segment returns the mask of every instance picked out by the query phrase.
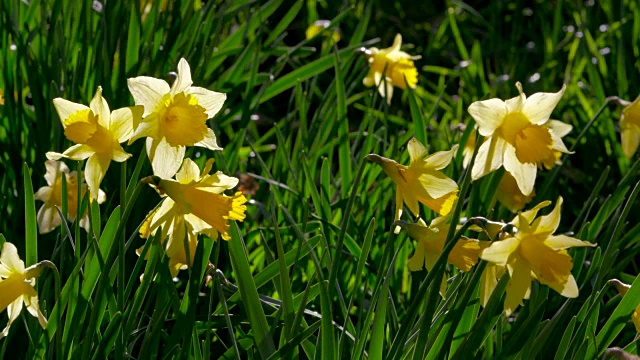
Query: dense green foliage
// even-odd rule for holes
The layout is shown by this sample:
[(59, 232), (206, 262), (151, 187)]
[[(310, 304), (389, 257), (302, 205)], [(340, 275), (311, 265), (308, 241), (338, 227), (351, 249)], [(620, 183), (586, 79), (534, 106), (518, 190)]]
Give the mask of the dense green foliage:
[[(0, 355), (24, 357), (109, 358), (133, 357), (230, 358), (451, 358), (594, 358), (615, 345), (638, 355), (631, 315), (640, 297), (639, 265), (640, 231), (637, 200), (640, 161), (623, 157), (618, 122), (621, 108), (611, 96), (632, 101), (640, 92), (640, 6), (637, 1), (494, 1), (487, 6), (457, 1), (417, 4), (412, 1), (194, 1), (146, 1), (0, 0), (0, 83), (6, 103), (0, 107), (0, 231), (29, 265), (46, 258), (57, 265), (62, 281), (58, 300), (51, 271), (38, 278), (40, 306), (50, 322), (45, 331), (25, 310), (2, 343)], [(558, 91), (565, 82), (567, 90), (552, 116), (575, 127), (563, 141), (576, 153), (562, 157), (562, 166), (538, 173), (535, 202), (565, 198), (559, 231), (598, 244), (598, 248), (571, 249), (580, 296), (570, 300), (537, 283), (514, 317), (501, 314), (507, 277), (503, 278), (486, 308), (479, 306), (479, 280), (484, 261), (465, 274), (442, 261), (430, 272), (409, 272), (406, 264), (416, 245), (405, 233), (393, 234), (395, 184), (376, 165), (363, 160), (371, 152), (408, 164), (406, 145), (412, 136), (426, 144), (430, 152), (446, 150), (469, 137), (474, 124), (466, 109), (473, 101), (517, 96), (515, 81), (521, 81), (527, 94)], [(45, 235), (36, 234), (34, 191), (44, 185), (46, 151), (62, 151), (69, 147), (52, 101), (56, 96), (87, 105), (99, 85), (112, 108), (133, 105), (126, 78), (145, 75), (169, 80), (182, 56), (190, 62), (194, 84), (228, 94), (223, 109), (207, 124), (215, 130), (223, 152), (188, 147), (187, 154), (202, 167), (208, 158), (215, 158), (215, 169), (241, 178), (249, 200), (246, 221), (231, 225), (231, 241), (200, 239), (194, 265), (172, 280), (159, 239), (141, 239), (136, 230), (161, 198), (139, 179), (152, 173), (141, 139), (126, 149), (135, 156), (122, 165), (113, 163), (102, 184), (108, 201), (91, 205), (92, 231), (90, 236), (74, 222)], [(406, 51), (418, 56), (419, 86), (413, 90), (396, 90), (390, 105), (373, 89), (361, 84), (369, 66), (359, 47), (389, 47), (396, 33), (402, 33)], [(494, 200), (499, 172), (472, 183), (462, 164), (462, 147), (445, 173), (461, 187), (454, 220), (480, 216), (509, 222), (514, 215)], [(327, 36), (305, 39), (306, 26), (319, 19), (330, 19), (332, 28), (341, 30), (341, 40), (334, 45)], [(606, 281), (615, 278), (634, 285), (623, 301)], [(445, 272), (449, 283), (446, 300), (439, 296), (437, 282)], [(148, 259), (135, 255), (135, 248), (144, 248)], [(425, 206), (426, 221), (435, 216)], [(72, 171), (82, 166), (67, 160)]]

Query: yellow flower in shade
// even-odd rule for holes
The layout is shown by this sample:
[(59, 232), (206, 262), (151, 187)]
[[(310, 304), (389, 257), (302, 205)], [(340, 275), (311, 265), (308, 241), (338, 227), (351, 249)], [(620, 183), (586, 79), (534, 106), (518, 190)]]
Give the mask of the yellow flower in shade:
[[(614, 279), (607, 281), (614, 286), (619, 293), (621, 297), (625, 296), (631, 287), (631, 285), (624, 283), (617, 279)], [(632, 315), (632, 320), (635, 326), (637, 332), (640, 333), (640, 301), (638, 305)]]
[(479, 133), (487, 138), (480, 147), (472, 169), (472, 179), (476, 180), (503, 166), (515, 178), (519, 188), (523, 194), (529, 195), (533, 190), (538, 167), (552, 167), (557, 160), (556, 152), (569, 153), (560, 136), (553, 129), (559, 125), (555, 122), (549, 120), (551, 113), (564, 93), (566, 86), (556, 93), (537, 93), (527, 98), (523, 92), (519, 81), (516, 85), (520, 96), (504, 101), (496, 98), (472, 103), (468, 110), (478, 125)]
[(497, 200), (511, 211), (511, 212), (516, 213), (524, 208), (535, 196), (535, 189), (528, 195), (524, 195), (519, 188), (514, 177), (509, 172), (505, 172), (499, 183), (496, 194)]
[(126, 161), (131, 155), (124, 151), (120, 144), (128, 140), (133, 132), (133, 123), (141, 118), (143, 108), (138, 106), (128, 107), (115, 110), (111, 112), (106, 101), (102, 96), (102, 88), (98, 87), (96, 94), (90, 103), (89, 107), (60, 98), (55, 98), (53, 102), (63, 125), (65, 136), (75, 144), (62, 153), (49, 152), (45, 155), (51, 160), (58, 160), (62, 157), (74, 160), (83, 160), (88, 158), (84, 173), (90, 192), (92, 201), (98, 199), (100, 184), (112, 160), (119, 162)]
[(177, 77), (171, 87), (163, 80), (144, 76), (128, 79), (128, 87), (134, 98), (136, 104), (145, 106), (142, 122), (135, 124), (135, 131), (129, 143), (143, 137), (147, 137), (146, 144), (147, 153), (152, 165), (154, 174), (162, 178), (170, 178), (177, 172), (184, 158), (186, 146), (199, 146), (214, 150), (221, 150), (217, 143), (213, 130), (207, 127), (206, 121), (214, 116), (221, 108), (227, 95), (198, 87), (192, 86), (190, 67), (185, 59), (181, 59), (178, 64)]
[(28, 312), (38, 319), (41, 326), (45, 328), (47, 324), (47, 320), (41, 312), (38, 303), (38, 295), (35, 289), (35, 279), (42, 271), (42, 266), (37, 264), (25, 269), (24, 262), (19, 258), (16, 247), (9, 242), (5, 242), (0, 255), (0, 311), (7, 309), (9, 317), (8, 323), (4, 330), (0, 333), (0, 338), (7, 336), (11, 325), (17, 318), (20, 314), (25, 304)]
[[(63, 162), (54, 160), (46, 160), (45, 165), (47, 170), (44, 177), (48, 185), (40, 188), (35, 194), (35, 199), (45, 202), (37, 213), (37, 220), (40, 234), (49, 233), (61, 224), (62, 220), (56, 207), (62, 210), (62, 177), (65, 176), (67, 185), (67, 205), (68, 209), (67, 218), (70, 221), (75, 221), (77, 213), (78, 195), (77, 171), (69, 172), (68, 168)], [(80, 222), (80, 226), (88, 232), (90, 226), (88, 214), (86, 211)], [(106, 199), (105, 193), (99, 188), (97, 200), (99, 204), (103, 203)], [(82, 183), (82, 192), (80, 198), (81, 200), (86, 192), (87, 186)]]
[[(416, 139), (412, 137), (407, 146), (410, 158), (410, 166), (399, 165), (396, 161), (373, 154), (367, 155), (366, 159), (380, 165), (384, 172), (397, 184), (395, 220), (399, 220), (403, 211), (403, 202), (416, 217), (420, 217), (419, 203), (422, 203), (439, 214), (444, 216), (450, 212), (457, 197), (458, 188), (457, 183), (439, 171), (450, 163), (457, 149), (457, 144), (449, 151), (437, 152), (428, 156), (426, 148)], [(395, 233), (399, 232), (398, 226)]]
[(566, 297), (573, 298), (578, 296), (578, 287), (571, 272), (573, 263), (571, 256), (567, 253), (566, 248), (576, 247), (595, 246), (595, 244), (583, 241), (564, 235), (553, 235), (560, 223), (560, 212), (562, 201), (561, 196), (550, 214), (536, 218), (537, 212), (542, 208), (548, 206), (550, 202), (546, 201), (527, 211), (521, 213), (511, 222), (518, 230), (515, 234), (494, 242), (480, 253), (480, 258), (500, 266), (506, 266), (510, 275), (505, 302), (505, 314), (510, 315), (524, 298), (528, 298), (532, 279), (537, 279), (541, 284), (546, 285)]
[[(449, 217), (437, 217), (432, 221), (428, 227), (421, 224), (409, 224), (403, 221), (398, 222), (402, 228), (406, 231), (410, 237), (417, 241), (417, 246), (414, 255), (408, 262), (408, 266), (411, 271), (419, 271), (425, 268), (430, 272), (444, 248), (447, 235), (450, 225), (448, 222)], [(448, 261), (462, 271), (469, 271), (478, 261), (478, 257), (481, 250), (491, 243), (487, 241), (481, 241), (473, 239), (459, 239), (448, 256)]]
[(373, 47), (365, 50), (370, 69), (367, 75), (363, 80), (363, 84), (368, 87), (377, 86), (381, 96), (387, 96), (387, 102), (390, 103), (393, 92), (393, 86), (406, 90), (407, 83), (412, 88), (416, 87), (418, 80), (418, 73), (413, 61), (421, 58), (421, 56), (412, 56), (400, 50), (402, 42), (402, 36), (397, 34), (391, 47), (383, 49)]
[[(213, 174), (208, 174), (212, 167), (213, 161), (209, 159), (201, 177), (198, 166), (189, 159), (185, 159), (181, 171), (176, 174), (176, 180), (162, 179), (156, 176), (146, 177), (143, 181), (152, 185), (160, 194), (168, 196), (151, 221), (149, 231), (153, 232), (169, 218), (178, 215), (183, 215), (196, 234), (205, 232), (214, 239), (218, 233), (226, 240), (231, 238), (227, 232), (229, 226), (228, 221), (233, 220), (242, 221), (245, 217), (246, 206), (244, 205), (246, 198), (239, 192), (231, 196), (223, 195), (223, 191), (235, 187), (239, 180), (225, 175), (220, 172)], [(170, 230), (165, 226), (165, 232)]]
[(640, 95), (636, 100), (629, 104), (622, 110), (620, 122), (621, 134), (621, 140), (623, 152), (626, 157), (632, 157), (637, 150), (640, 143)]
[(4, 97), (3, 96), (4, 94), (2, 89), (0, 87), (0, 105), (4, 105), (5, 103)]
[(328, 37), (330, 36), (332, 38), (333, 42), (337, 42), (341, 40), (341, 35), (339, 29), (335, 28), (332, 30), (328, 30), (329, 26), (331, 25), (331, 21), (327, 20), (317, 20), (311, 25), (307, 28), (306, 33), (306, 38), (307, 40), (311, 39), (320, 34), (323, 34)]

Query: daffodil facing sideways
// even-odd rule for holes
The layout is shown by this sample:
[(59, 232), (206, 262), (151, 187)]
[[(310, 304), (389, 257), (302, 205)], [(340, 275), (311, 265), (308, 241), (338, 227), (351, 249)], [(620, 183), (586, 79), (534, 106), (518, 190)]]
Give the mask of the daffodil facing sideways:
[(133, 133), (133, 124), (140, 121), (143, 110), (141, 106), (124, 107), (111, 112), (106, 101), (102, 96), (102, 88), (98, 87), (95, 95), (91, 101), (89, 107), (60, 98), (55, 98), (53, 102), (63, 125), (65, 136), (75, 144), (62, 153), (47, 152), (46, 157), (51, 160), (58, 160), (62, 158), (68, 158), (74, 160), (87, 160), (84, 175), (90, 191), (90, 199), (97, 200), (99, 196), (99, 186), (107, 171), (111, 161), (122, 162), (127, 160), (131, 155), (123, 150), (120, 143), (127, 141)]
[[(192, 160), (187, 158), (176, 176), (176, 180), (170, 180), (162, 179), (156, 176), (147, 177), (142, 181), (150, 184), (163, 196), (167, 196), (157, 211), (148, 217), (140, 231), (144, 239), (162, 227), (161, 239), (169, 238), (165, 245), (172, 269), (172, 274), (177, 274), (178, 270), (186, 267), (192, 263), (197, 241), (197, 234), (204, 234), (213, 239), (217, 238), (219, 233), (224, 240), (230, 240), (228, 232), (229, 226), (228, 222), (233, 220), (240, 221), (244, 220), (246, 208), (246, 198), (239, 192), (232, 196), (223, 195), (223, 192), (236, 186), (239, 180), (233, 177), (226, 176), (219, 171), (213, 174), (209, 174), (213, 164), (212, 159), (207, 162), (201, 176), (199, 168)], [(185, 246), (185, 235), (187, 238), (188, 250)]]
[(47, 326), (47, 321), (39, 308), (38, 299), (38, 295), (35, 288), (35, 278), (39, 276), (42, 271), (42, 267), (41, 263), (25, 268), (24, 262), (19, 258), (16, 247), (8, 242), (4, 242), (0, 256), (0, 311), (7, 309), (9, 317), (8, 323), (4, 330), (0, 333), (0, 338), (7, 336), (11, 325), (19, 316), (25, 304), (28, 312), (32, 315), (37, 318), (43, 329)]
[[(62, 210), (62, 198), (63, 200), (62, 186), (63, 176), (65, 177), (67, 185), (67, 220), (72, 221), (76, 220), (78, 202), (85, 194), (87, 190), (86, 184), (81, 184), (81, 194), (79, 198), (78, 193), (78, 186), (77, 171), (70, 172), (68, 167), (62, 161), (52, 160), (47, 160), (45, 163), (46, 170), (45, 178), (47, 185), (40, 188), (35, 194), (35, 199), (45, 202), (38, 211), (37, 216), (37, 221), (40, 234), (50, 233), (63, 222), (56, 207)], [(80, 221), (80, 225), (88, 232), (90, 226), (88, 214), (86, 211)], [(106, 199), (106, 194), (99, 188), (97, 200), (99, 204), (103, 203)]]
[(498, 185), (496, 193), (496, 197), (499, 202), (510, 210), (511, 212), (516, 213), (521, 210), (530, 202), (531, 202), (535, 195), (535, 189), (528, 195), (524, 195), (519, 188), (515, 179), (509, 172), (504, 172), (504, 173)]
[(213, 130), (207, 127), (207, 120), (217, 114), (226, 99), (226, 95), (199, 87), (192, 86), (192, 81), (190, 68), (186, 60), (182, 58), (178, 64), (177, 78), (170, 87), (166, 81), (150, 77), (142, 76), (128, 79), (128, 87), (137, 105), (144, 105), (143, 120), (133, 125), (135, 130), (129, 144), (140, 138), (146, 137), (146, 148), (155, 176), (166, 179), (173, 177), (179, 168), (184, 158), (186, 146), (198, 146), (213, 150), (220, 150)]
[(493, 243), (481, 252), (480, 258), (499, 266), (505, 266), (510, 275), (504, 307), (506, 315), (510, 315), (524, 299), (529, 299), (532, 279), (537, 279), (541, 284), (546, 285), (567, 298), (574, 298), (578, 296), (578, 288), (575, 280), (571, 272), (573, 264), (571, 256), (567, 253), (566, 249), (574, 247), (597, 246), (594, 244), (564, 235), (553, 235), (560, 223), (560, 213), (562, 201), (560, 196), (555, 207), (548, 215), (536, 218), (538, 211), (549, 205), (549, 201), (542, 202), (530, 210), (520, 213), (512, 222), (518, 232)]
[[(631, 288), (631, 285), (624, 283), (617, 279), (613, 279), (608, 281), (612, 285), (616, 288), (621, 297), (624, 297)], [(637, 332), (640, 333), (640, 300), (638, 304), (631, 317), (634, 324)]]
[(523, 92), (521, 84), (517, 81), (516, 86), (520, 94), (514, 98), (504, 101), (496, 98), (472, 103), (467, 109), (478, 125), (479, 133), (486, 138), (480, 147), (472, 169), (472, 179), (476, 180), (503, 166), (516, 180), (521, 192), (525, 195), (529, 195), (533, 190), (538, 168), (550, 168), (554, 166), (557, 160), (557, 152), (570, 153), (565, 146), (561, 138), (563, 132), (566, 136), (567, 125), (555, 120), (550, 120), (550, 115), (560, 100), (566, 89), (565, 84), (558, 93), (536, 93), (527, 98)]
[[(419, 223), (411, 224), (399, 220), (398, 223), (407, 233), (412, 238), (417, 241), (417, 246), (414, 254), (408, 262), (408, 266), (411, 271), (419, 271), (425, 268), (430, 272), (438, 258), (443, 252), (447, 236), (448, 230), (451, 225), (449, 222), (449, 216), (444, 216), (433, 219), (428, 227)], [(491, 242), (465, 238), (458, 240), (451, 251), (448, 256), (448, 262), (452, 264), (462, 271), (467, 272), (478, 262), (478, 257), (481, 250), (489, 245)]]
[(623, 152), (626, 157), (632, 157), (637, 150), (640, 143), (640, 96), (634, 101), (626, 106), (621, 113), (620, 125), (621, 133), (621, 140)]
[(379, 49), (375, 47), (364, 50), (370, 67), (369, 72), (363, 80), (363, 84), (368, 87), (376, 86), (380, 95), (387, 98), (387, 102), (390, 103), (393, 93), (393, 86), (406, 90), (407, 84), (411, 89), (416, 87), (418, 80), (418, 73), (413, 61), (421, 58), (421, 56), (413, 56), (400, 50), (402, 43), (402, 36), (397, 34), (391, 47), (383, 49)]
[[(366, 159), (380, 165), (385, 173), (394, 181), (397, 187), (395, 220), (399, 220), (403, 211), (403, 204), (406, 204), (409, 209), (416, 217), (420, 217), (419, 202), (443, 216), (450, 212), (457, 198), (458, 187), (456, 182), (445, 175), (440, 171), (450, 163), (457, 150), (457, 144), (451, 150), (437, 152), (427, 156), (427, 149), (416, 139), (412, 137), (407, 146), (410, 158), (410, 166), (402, 165), (393, 160), (373, 154), (367, 155)], [(399, 233), (399, 227), (396, 227), (395, 232)]]

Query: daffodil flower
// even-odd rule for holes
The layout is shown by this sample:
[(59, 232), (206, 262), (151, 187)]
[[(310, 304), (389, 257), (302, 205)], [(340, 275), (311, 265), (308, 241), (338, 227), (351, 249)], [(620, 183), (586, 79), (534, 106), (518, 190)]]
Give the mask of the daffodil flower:
[(97, 200), (99, 196), (99, 186), (112, 160), (118, 162), (126, 161), (131, 155), (123, 150), (120, 143), (127, 141), (133, 133), (133, 123), (140, 120), (143, 109), (139, 106), (121, 108), (111, 112), (106, 101), (102, 96), (102, 88), (98, 87), (97, 91), (90, 103), (89, 107), (60, 98), (55, 98), (53, 102), (63, 125), (65, 136), (75, 144), (62, 153), (47, 152), (46, 157), (51, 160), (58, 160), (62, 158), (68, 158), (74, 160), (83, 160), (88, 158), (84, 173), (90, 192), (91, 200)]
[(548, 286), (562, 295), (569, 298), (574, 298), (578, 296), (578, 288), (575, 280), (571, 272), (573, 263), (571, 256), (567, 253), (566, 248), (576, 247), (595, 246), (595, 244), (583, 241), (564, 235), (553, 235), (560, 223), (560, 212), (562, 201), (560, 196), (553, 211), (547, 215), (536, 218), (537, 212), (542, 208), (548, 206), (550, 202), (546, 201), (527, 211), (521, 213), (511, 222), (518, 230), (515, 234), (494, 242), (480, 253), (480, 258), (500, 266), (506, 266), (510, 275), (504, 307), (507, 315), (511, 314), (524, 298), (528, 298), (532, 280), (536, 279), (542, 284)]
[(518, 186), (514, 177), (509, 172), (505, 172), (498, 185), (496, 196), (497, 200), (511, 211), (511, 212), (516, 213), (524, 208), (535, 196), (535, 189), (528, 195), (523, 194)]
[(521, 192), (525, 195), (529, 195), (533, 190), (538, 167), (553, 167), (557, 160), (556, 152), (569, 153), (560, 136), (554, 129), (561, 128), (563, 132), (567, 128), (549, 119), (552, 112), (564, 93), (566, 86), (556, 93), (537, 93), (527, 98), (523, 92), (519, 81), (516, 85), (520, 96), (504, 101), (496, 98), (472, 103), (469, 107), (468, 111), (477, 123), (481, 135), (487, 137), (480, 147), (472, 169), (472, 179), (476, 180), (503, 166), (516, 180)]
[(177, 172), (184, 158), (186, 146), (198, 146), (213, 150), (221, 150), (217, 143), (213, 130), (207, 127), (206, 121), (218, 113), (226, 99), (226, 95), (199, 87), (193, 87), (189, 64), (182, 58), (178, 64), (177, 77), (171, 87), (164, 80), (143, 76), (128, 79), (128, 86), (136, 104), (144, 106), (144, 112), (142, 121), (135, 125), (135, 131), (129, 143), (146, 136), (146, 150), (152, 165), (154, 175), (164, 178), (171, 178)]
[(11, 325), (17, 318), (20, 314), (25, 304), (28, 312), (37, 318), (43, 329), (47, 326), (47, 320), (39, 309), (38, 300), (38, 295), (35, 289), (35, 279), (42, 271), (42, 267), (38, 264), (25, 268), (24, 262), (19, 258), (16, 247), (9, 242), (5, 242), (0, 255), (0, 311), (7, 309), (9, 316), (8, 324), (0, 334), (0, 338), (7, 336)]
[(627, 106), (622, 110), (620, 122), (622, 147), (624, 155), (629, 158), (633, 156), (637, 150), (640, 143), (640, 95), (638, 98)]
[[(614, 286), (619, 293), (621, 297), (624, 297), (630, 289), (631, 285), (624, 283), (617, 279), (614, 279), (607, 281)], [(632, 320), (635, 326), (637, 332), (640, 333), (640, 301), (638, 305), (632, 315)]]
[[(63, 175), (66, 179), (67, 187), (67, 208), (68, 206), (67, 219), (70, 221), (75, 221), (77, 213), (78, 196), (77, 171), (70, 172), (68, 167), (63, 162), (54, 160), (46, 160), (45, 165), (47, 170), (44, 177), (48, 185), (40, 188), (35, 194), (34, 199), (45, 202), (38, 211), (37, 216), (37, 220), (40, 234), (48, 233), (52, 231), (61, 224), (62, 220), (56, 207), (62, 209), (62, 181)], [(86, 212), (80, 221), (80, 226), (89, 232), (90, 220)], [(100, 205), (107, 199), (105, 194), (100, 188), (97, 200)], [(83, 183), (80, 200), (86, 192), (87, 186)]]
[[(394, 220), (399, 220), (403, 211), (403, 204), (406, 204), (409, 209), (416, 217), (420, 217), (419, 203), (422, 203), (439, 214), (444, 216), (450, 212), (457, 197), (458, 188), (457, 183), (439, 171), (450, 163), (457, 149), (457, 144), (449, 151), (437, 152), (428, 156), (426, 148), (416, 139), (412, 137), (407, 146), (410, 158), (410, 166), (399, 165), (396, 161), (373, 154), (367, 155), (366, 159), (380, 165), (384, 172), (397, 184), (396, 201), (396, 211)], [(396, 232), (400, 231), (398, 226)]]
[(363, 80), (363, 84), (368, 87), (376, 86), (381, 96), (386, 97), (389, 104), (393, 93), (393, 86), (406, 90), (407, 83), (412, 88), (416, 87), (418, 80), (418, 73), (413, 61), (421, 58), (421, 56), (413, 56), (400, 50), (402, 42), (402, 36), (397, 34), (391, 47), (383, 49), (373, 47), (365, 50), (370, 69), (367, 75)]
[[(447, 235), (450, 225), (448, 222), (449, 217), (436, 217), (427, 227), (419, 223), (414, 224), (410, 224), (403, 221), (397, 221), (407, 233), (412, 238), (417, 241), (417, 246), (414, 254), (408, 262), (408, 266), (411, 271), (419, 271), (425, 268), (430, 272), (444, 248)], [(489, 241), (481, 241), (473, 239), (459, 239), (449, 254), (447, 260), (452, 264), (462, 271), (469, 271), (478, 261), (478, 257), (481, 250), (489, 245)]]

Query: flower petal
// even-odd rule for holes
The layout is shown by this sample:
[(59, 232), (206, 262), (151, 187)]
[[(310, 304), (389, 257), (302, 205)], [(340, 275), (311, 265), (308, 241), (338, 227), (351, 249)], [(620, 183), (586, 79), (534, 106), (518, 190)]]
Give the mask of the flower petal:
[(480, 258), (487, 261), (494, 263), (501, 266), (505, 266), (507, 263), (511, 254), (515, 252), (520, 244), (520, 240), (514, 237), (494, 242), (480, 253)]
[(410, 163), (412, 164), (423, 159), (427, 155), (427, 151), (426, 147), (415, 138), (411, 138), (407, 144), (407, 148), (410, 158)]
[(519, 93), (516, 97), (506, 100), (505, 103), (506, 104), (508, 113), (513, 113), (522, 111), (523, 105), (527, 98), (523, 91), (521, 83), (518, 81), (515, 85)]
[[(458, 190), (457, 183), (439, 171), (427, 170), (420, 175), (418, 179), (420, 183), (429, 196), (435, 199), (440, 198)], [(416, 195), (420, 194), (416, 191)]]
[(504, 149), (507, 142), (501, 138), (496, 136), (492, 136), (484, 141), (481, 145), (474, 161), (472, 171), (472, 179), (476, 180), (500, 168), (503, 165)]
[(197, 181), (200, 177), (200, 170), (198, 167), (198, 165), (189, 158), (185, 158), (180, 169), (175, 176), (177, 181), (183, 184), (186, 184)]
[(561, 250), (573, 247), (594, 247), (598, 245), (587, 241), (583, 241), (569, 236), (563, 235), (556, 235), (554, 236), (549, 236), (544, 242), (545, 245), (555, 250)]
[(142, 105), (144, 108), (143, 118), (147, 116), (155, 110), (161, 101), (164, 95), (170, 93), (170, 88), (167, 82), (163, 80), (145, 76), (139, 76), (141, 77), (129, 78), (127, 82), (128, 87), (134, 99), (136, 105)]
[(640, 128), (632, 124), (628, 124), (627, 126), (622, 127), (621, 134), (621, 142), (623, 153), (626, 157), (631, 158), (636, 152), (640, 144)]
[(45, 161), (46, 173), (44, 176), (46, 181), (48, 185), (53, 185), (60, 175), (62, 173), (69, 174), (69, 169), (65, 163), (60, 161), (50, 160)]
[(418, 271), (422, 270), (425, 264), (425, 250), (423, 246), (422, 246), (419, 241), (418, 244), (412, 257), (408, 260), (407, 265), (410, 271)]
[(93, 98), (90, 103), (90, 108), (94, 114), (98, 116), (98, 124), (106, 128), (109, 128), (110, 120), (111, 120), (110, 111), (107, 101), (102, 97), (102, 89), (99, 85), (98, 88)]
[(99, 186), (107, 171), (111, 161), (111, 158), (107, 156), (102, 156), (95, 154), (88, 158), (85, 169), (85, 179), (88, 185), (90, 192), (90, 199), (97, 199), (98, 197)]
[(168, 144), (164, 138), (159, 141), (152, 138), (147, 138), (146, 147), (148, 156), (151, 162), (154, 174), (155, 175), (165, 179), (173, 177), (180, 167), (185, 155), (185, 146), (178, 146), (174, 147)]
[(574, 298), (578, 297), (579, 293), (579, 290), (575, 279), (573, 275), (570, 275), (567, 281), (562, 288), (557, 288), (559, 289), (553, 288), (561, 295), (568, 298)]
[(531, 194), (534, 187), (537, 171), (537, 167), (535, 163), (521, 163), (518, 159), (514, 147), (507, 143), (505, 144), (504, 161), (503, 165), (506, 171), (508, 171), (515, 179), (521, 192), (524, 196)]
[(82, 111), (90, 109), (86, 105), (75, 103), (62, 98), (56, 98), (52, 101), (58, 113), (60, 119), (62, 123), (71, 115), (79, 111)]
[(506, 289), (506, 296), (504, 306), (505, 314), (508, 316), (518, 307), (523, 300), (530, 289), (531, 281), (531, 271), (525, 262), (519, 259), (514, 265), (509, 282)]
[(187, 62), (184, 58), (181, 58), (178, 64), (177, 77), (174, 83), (172, 84), (170, 92), (172, 96), (178, 93), (183, 92), (189, 88), (193, 84), (191, 76), (190, 68)]
[(563, 200), (561, 196), (558, 199), (554, 208), (548, 215), (542, 216), (536, 221), (537, 225), (535, 229), (535, 234), (540, 234), (544, 236), (549, 236), (555, 232), (560, 223), (561, 213), (561, 207)]
[(127, 141), (134, 135), (134, 123), (139, 125), (145, 107), (139, 106), (133, 106), (131, 107), (127, 107), (114, 110), (111, 114), (111, 119), (109, 131), (112, 132), (117, 141), (120, 143)]
[(25, 269), (24, 262), (20, 258), (17, 253), (17, 249), (13, 243), (5, 242), (0, 255), (0, 267), (3, 267), (11, 273), (24, 273)]
[(116, 143), (114, 146), (112, 155), (112, 159), (117, 162), (123, 162), (127, 160), (131, 157), (132, 157), (132, 154), (130, 154), (125, 151), (124, 150), (121, 145)]
[(537, 125), (541, 125), (548, 121), (551, 114), (563, 95), (566, 89), (566, 85), (564, 83), (563, 86), (559, 92), (555, 93), (536, 93), (527, 98), (523, 106), (522, 112), (528, 117), (530, 122)]
[(458, 149), (458, 144), (455, 144), (450, 150), (446, 151), (439, 151), (432, 154), (424, 159), (424, 163), (426, 167), (432, 168), (436, 170), (440, 170), (448, 166)]
[(559, 137), (563, 137), (567, 135), (572, 131), (573, 127), (573, 126), (564, 122), (557, 120), (552, 120), (554, 119), (550, 120), (546, 123), (546, 124), (553, 133)]
[(58, 226), (62, 223), (61, 218), (57, 210), (54, 206), (49, 206), (43, 205), (39, 210), (37, 214), (37, 221), (40, 234), (45, 234), (50, 232), (54, 230)]
[(207, 128), (207, 132), (203, 140), (199, 141), (193, 145), (206, 148), (212, 150), (222, 150), (223, 148), (219, 146), (218, 145), (216, 136), (214, 132), (211, 128)]
[(198, 105), (206, 109), (205, 113), (207, 114), (208, 118), (212, 118), (219, 112), (223, 105), (227, 97), (226, 94), (213, 91), (200, 87), (195, 87), (191, 86), (187, 92), (195, 97), (198, 101)]
[(506, 105), (502, 100), (495, 98), (482, 101), (477, 101), (471, 104), (468, 109), (469, 114), (471, 115), (478, 125), (480, 134), (484, 136), (491, 136), (498, 127), (500, 127), (507, 113)]

